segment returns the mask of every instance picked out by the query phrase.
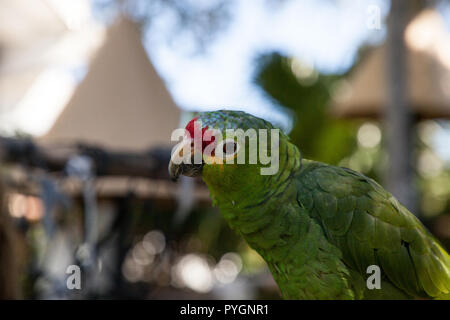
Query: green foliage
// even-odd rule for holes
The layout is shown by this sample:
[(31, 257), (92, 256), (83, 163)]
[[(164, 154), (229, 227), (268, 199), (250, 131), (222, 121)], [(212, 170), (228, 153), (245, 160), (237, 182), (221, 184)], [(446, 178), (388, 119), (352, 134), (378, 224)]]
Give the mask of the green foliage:
[(304, 157), (332, 164), (338, 164), (340, 160), (352, 153), (356, 146), (355, 138), (357, 126), (354, 122), (336, 119), (331, 116), (329, 105), (332, 89), (343, 76), (317, 74), (316, 70), (311, 70), (308, 75), (301, 77), (297, 76), (294, 72), (296, 61), (276, 53), (272, 53), (260, 57), (257, 62), (259, 67), (255, 77), (255, 82), (278, 104), (289, 109), (294, 118), (294, 126), (290, 134), (291, 141), (299, 147)]

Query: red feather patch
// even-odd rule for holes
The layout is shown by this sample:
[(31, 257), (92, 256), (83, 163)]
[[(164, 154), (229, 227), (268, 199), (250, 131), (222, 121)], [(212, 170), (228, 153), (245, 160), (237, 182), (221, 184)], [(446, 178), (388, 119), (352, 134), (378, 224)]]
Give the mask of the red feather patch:
[[(194, 118), (186, 125), (185, 129), (189, 132), (190, 138), (194, 139), (194, 134), (196, 126), (200, 126), (200, 122), (197, 122), (198, 118), (197, 116), (196, 118)], [(206, 147), (207, 146), (215, 141), (215, 138), (213, 134), (209, 140), (209, 136), (207, 142), (205, 139), (205, 133), (208, 132), (208, 126), (207, 126), (201, 129), (201, 131), (202, 137), (201, 135), (202, 147), (202, 152)]]

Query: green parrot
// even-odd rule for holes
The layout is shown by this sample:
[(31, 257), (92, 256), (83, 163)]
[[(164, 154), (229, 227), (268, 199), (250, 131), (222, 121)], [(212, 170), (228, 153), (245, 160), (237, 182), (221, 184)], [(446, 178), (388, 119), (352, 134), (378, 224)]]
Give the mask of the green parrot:
[[(285, 299), (450, 299), (450, 257), (443, 247), (426, 229), (418, 219), (375, 181), (355, 171), (302, 158), (299, 149), (289, 141), (288, 137), (268, 122), (243, 112), (222, 110), (202, 113), (186, 125), (184, 138), (174, 150), (169, 165), (169, 173), (175, 181), (180, 175), (191, 176), (201, 176), (209, 189), (213, 204), (217, 205), (230, 227), (243, 237), (252, 248), (258, 252), (267, 264)], [(263, 173), (271, 164), (251, 160), (252, 144), (249, 140), (259, 137), (257, 141), (258, 156), (264, 148), (272, 161), (277, 163), (277, 171)], [(248, 132), (244, 139), (237, 139), (233, 129)], [(266, 136), (254, 136), (255, 132), (266, 132)], [(194, 135), (200, 131), (200, 140)], [(192, 160), (180, 162), (179, 158)]]

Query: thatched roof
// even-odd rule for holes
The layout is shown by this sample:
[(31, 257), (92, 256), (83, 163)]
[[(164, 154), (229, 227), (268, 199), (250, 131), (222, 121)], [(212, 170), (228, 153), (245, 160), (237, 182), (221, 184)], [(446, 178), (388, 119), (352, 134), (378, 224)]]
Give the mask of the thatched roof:
[(170, 135), (173, 129), (178, 127), (180, 112), (149, 59), (142, 45), (140, 34), (136, 26), (129, 19), (121, 18), (107, 30), (105, 41), (91, 61), (87, 75), (79, 85), (71, 99), (48, 133), (38, 140), (43, 143), (60, 143), (83, 142), (121, 150), (143, 150), (152, 147), (170, 145)]
[[(450, 51), (448, 46), (450, 42), (450, 36), (445, 29), (441, 16), (436, 11), (426, 10), (417, 16), (408, 26), (405, 33), (407, 49), (407, 98), (408, 104), (419, 118), (450, 118)], [(388, 101), (388, 91), (386, 59), (386, 46), (383, 45), (374, 49), (361, 63), (350, 77), (348, 82), (337, 90), (332, 106), (332, 110), (335, 115), (342, 117), (380, 117)]]

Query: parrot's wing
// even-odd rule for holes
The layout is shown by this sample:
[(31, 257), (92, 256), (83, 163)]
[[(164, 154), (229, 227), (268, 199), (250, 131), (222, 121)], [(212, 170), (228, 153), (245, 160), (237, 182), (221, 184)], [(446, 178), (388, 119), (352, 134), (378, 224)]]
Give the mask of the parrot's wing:
[(413, 296), (424, 296), (439, 297), (450, 293), (450, 257), (440, 244), (425, 228), (417, 218), (404, 207), (389, 193), (373, 180), (350, 169), (330, 166), (318, 163), (308, 163), (295, 179), (299, 204), (313, 214), (313, 218), (320, 223), (329, 241), (342, 250), (344, 262), (365, 276), (368, 265), (378, 265), (384, 274), (393, 284)]

